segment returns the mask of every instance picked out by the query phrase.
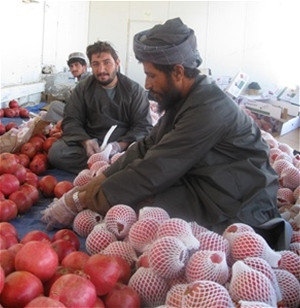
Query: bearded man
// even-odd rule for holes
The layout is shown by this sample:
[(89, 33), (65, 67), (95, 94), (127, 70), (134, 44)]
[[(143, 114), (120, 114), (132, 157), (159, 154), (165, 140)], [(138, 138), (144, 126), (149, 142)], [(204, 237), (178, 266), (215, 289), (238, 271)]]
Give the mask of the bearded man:
[(220, 234), (232, 223), (242, 223), (247, 224), (264, 237), (272, 247), (279, 249), (288, 249), (291, 236), (291, 226), (280, 217), (277, 207), (278, 178), (276, 172), (270, 167), (268, 146), (262, 138), (260, 129), (242, 109), (204, 75), (200, 75), (197, 68), (202, 62), (197, 47), (194, 31), (186, 26), (178, 17), (149, 29), (136, 34), (134, 38), (134, 49), (136, 58), (142, 63), (146, 77), (145, 87), (156, 100), (164, 114), (148, 136), (132, 145), (118, 160), (89, 183), (67, 195), (45, 211), (42, 219), (50, 227), (70, 225), (74, 214), (80, 209), (89, 208), (104, 215), (111, 206), (118, 204), (127, 204), (138, 212), (141, 207), (147, 206), (160, 207), (166, 210), (170, 216), (192, 221)]
[(78, 84), (72, 93), (69, 101), (64, 108), (64, 114), (62, 123), (63, 137), (54, 143), (49, 151), (48, 156), (51, 165), (57, 168), (65, 170), (76, 174), (87, 167), (87, 160), (93, 154), (101, 151), (100, 147), (106, 134), (113, 125), (117, 125), (108, 141), (112, 149), (110, 155), (126, 150), (131, 143), (141, 139), (148, 134), (152, 127), (149, 104), (146, 91), (137, 83), (120, 73), (120, 61), (115, 50), (109, 43), (99, 41), (87, 47), (87, 55), (89, 59), (93, 75), (86, 78)]

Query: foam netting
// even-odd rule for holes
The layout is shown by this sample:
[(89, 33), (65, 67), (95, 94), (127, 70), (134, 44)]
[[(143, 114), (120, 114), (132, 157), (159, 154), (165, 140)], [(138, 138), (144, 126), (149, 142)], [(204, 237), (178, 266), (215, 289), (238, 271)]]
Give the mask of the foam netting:
[(127, 205), (122, 204), (118, 204), (110, 208), (106, 214), (104, 219), (106, 226), (106, 228), (114, 234), (117, 238), (118, 239), (122, 239), (126, 237), (129, 233), (129, 231), (131, 227), (137, 220), (137, 215), (133, 208)]
[(162, 238), (157, 239), (151, 246), (149, 250), (149, 263), (151, 268), (159, 275), (164, 278), (171, 279), (180, 276), (181, 272), (184, 268), (188, 259), (189, 254), (187, 248), (181, 240), (175, 237), (171, 236), (167, 236)]
[(95, 226), (90, 234), (87, 236), (86, 241), (86, 248), (87, 252), (91, 255), (99, 253), (104, 249), (111, 243), (117, 240), (116, 236), (111, 232), (107, 230), (104, 223), (102, 223)]

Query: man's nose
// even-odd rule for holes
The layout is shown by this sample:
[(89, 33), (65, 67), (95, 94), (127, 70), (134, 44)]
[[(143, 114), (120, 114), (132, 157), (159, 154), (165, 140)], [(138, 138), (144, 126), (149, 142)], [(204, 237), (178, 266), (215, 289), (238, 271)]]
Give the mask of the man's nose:
[(100, 63), (97, 68), (98, 73), (99, 72), (103, 72), (105, 67), (104, 65)]
[(145, 89), (147, 90), (151, 90), (152, 89), (152, 85), (150, 83), (147, 79), (146, 77), (145, 82)]

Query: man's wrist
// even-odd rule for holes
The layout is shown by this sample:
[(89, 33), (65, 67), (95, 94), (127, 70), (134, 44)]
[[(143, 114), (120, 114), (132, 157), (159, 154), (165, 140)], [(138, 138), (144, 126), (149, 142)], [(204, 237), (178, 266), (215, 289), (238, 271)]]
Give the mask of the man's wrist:
[(73, 201), (76, 208), (78, 212), (82, 211), (83, 209), (83, 207), (79, 199), (79, 191), (76, 191), (72, 196)]
[(118, 152), (122, 152), (122, 151), (126, 150), (130, 143), (125, 141), (120, 141), (115, 143), (119, 144), (118, 145)]

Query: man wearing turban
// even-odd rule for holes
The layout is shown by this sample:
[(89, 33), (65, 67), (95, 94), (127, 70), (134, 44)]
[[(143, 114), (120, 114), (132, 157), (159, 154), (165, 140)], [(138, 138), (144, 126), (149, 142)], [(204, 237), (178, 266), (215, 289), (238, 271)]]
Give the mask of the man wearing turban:
[[(146, 76), (145, 87), (155, 99), (164, 114), (148, 136), (132, 145), (120, 158), (100, 175), (77, 191), (78, 204), (103, 214), (112, 206), (118, 204), (128, 204), (137, 211), (144, 206), (154, 206), (164, 208), (171, 216), (193, 221), (211, 230), (222, 234), (226, 227), (235, 222), (246, 223), (263, 235), (272, 247), (288, 248), (290, 238), (284, 231), (290, 231), (290, 226), (279, 216), (276, 200), (278, 185), (277, 175), (269, 163), (268, 146), (262, 138), (260, 130), (245, 112), (214, 84), (210, 83), (207, 77), (199, 74), (198, 67), (202, 61), (198, 51), (194, 31), (188, 28), (178, 17), (154, 28), (135, 34), (134, 39), (134, 51), (137, 59), (142, 63)], [(45, 212), (43, 219), (50, 227), (71, 222), (73, 218), (68, 216), (70, 221), (58, 221), (58, 215), (50, 219)], [(71, 194), (65, 198), (67, 207), (77, 211)], [(274, 236), (270, 234), (275, 230), (279, 233)]]

